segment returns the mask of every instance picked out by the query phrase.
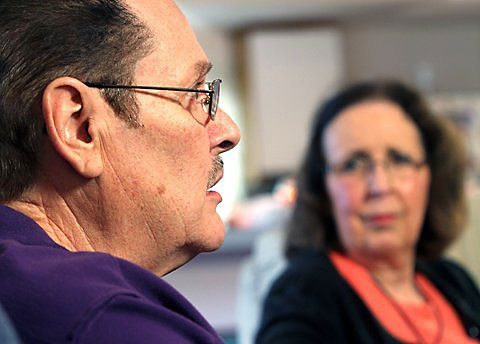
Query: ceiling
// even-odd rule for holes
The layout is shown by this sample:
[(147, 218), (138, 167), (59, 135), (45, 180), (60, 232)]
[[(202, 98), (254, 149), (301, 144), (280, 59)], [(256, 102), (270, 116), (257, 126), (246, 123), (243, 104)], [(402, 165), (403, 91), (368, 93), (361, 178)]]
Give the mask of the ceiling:
[(271, 23), (307, 21), (344, 20), (352, 20), (366, 18), (410, 18), (417, 19), (445, 17), (452, 18), (480, 18), (480, 0), (177, 0), (178, 4), (185, 13), (194, 27), (210, 26), (228, 29), (235, 29)]

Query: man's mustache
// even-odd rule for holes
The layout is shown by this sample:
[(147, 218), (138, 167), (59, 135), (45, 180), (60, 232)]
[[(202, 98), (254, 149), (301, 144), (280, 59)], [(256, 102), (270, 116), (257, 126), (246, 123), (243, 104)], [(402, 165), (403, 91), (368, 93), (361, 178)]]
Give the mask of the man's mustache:
[(223, 170), (224, 164), (223, 160), (218, 154), (213, 161), (212, 166), (210, 171), (207, 185), (207, 189), (211, 188), (216, 182), (219, 174), (223, 173)]

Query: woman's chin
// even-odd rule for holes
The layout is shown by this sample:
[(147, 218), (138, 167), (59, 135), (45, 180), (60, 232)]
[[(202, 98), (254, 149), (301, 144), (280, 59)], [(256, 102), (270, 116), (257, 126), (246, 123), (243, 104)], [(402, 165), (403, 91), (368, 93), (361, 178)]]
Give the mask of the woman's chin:
[(370, 256), (379, 257), (393, 257), (401, 254), (402, 255), (408, 252), (414, 252), (415, 248), (413, 247), (415, 246), (407, 245), (403, 242), (399, 240), (391, 239), (387, 239), (379, 240), (370, 244), (367, 249)]

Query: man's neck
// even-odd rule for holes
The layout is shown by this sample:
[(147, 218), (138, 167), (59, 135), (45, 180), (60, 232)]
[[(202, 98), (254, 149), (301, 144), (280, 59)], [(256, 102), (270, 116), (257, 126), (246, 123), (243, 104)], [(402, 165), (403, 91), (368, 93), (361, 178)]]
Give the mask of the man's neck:
[(8, 206), (20, 212), (34, 220), (47, 234), (54, 242), (70, 251), (94, 251), (93, 246), (91, 245), (85, 230), (82, 227), (73, 210), (69, 207), (67, 202), (58, 195), (54, 196), (42, 197), (40, 193), (33, 191), (25, 195), (19, 200), (8, 202)]

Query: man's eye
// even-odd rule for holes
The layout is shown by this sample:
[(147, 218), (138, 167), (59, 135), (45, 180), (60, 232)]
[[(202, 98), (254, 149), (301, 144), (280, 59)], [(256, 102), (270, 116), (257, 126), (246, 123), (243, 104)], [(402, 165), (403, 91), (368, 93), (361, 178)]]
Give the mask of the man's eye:
[(189, 109), (197, 102), (196, 97), (197, 97), (196, 92), (185, 92), (183, 96), (178, 100), (180, 100), (179, 102), (185, 109)]
[(208, 96), (207, 94), (202, 92), (203, 93), (198, 92), (197, 94), (196, 101), (200, 103), (205, 104), (207, 100)]
[(187, 94), (186, 92), (183, 98), (183, 102), (185, 102), (185, 104), (188, 104), (195, 100), (196, 95), (195, 94), (194, 92), (188, 92)]
[(194, 89), (199, 90), (207, 90), (207, 83), (203, 82), (199, 82), (195, 85)]

